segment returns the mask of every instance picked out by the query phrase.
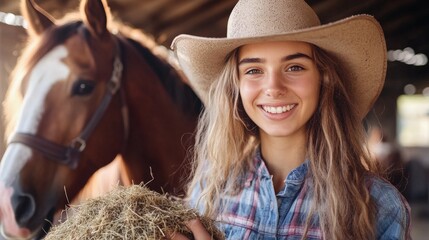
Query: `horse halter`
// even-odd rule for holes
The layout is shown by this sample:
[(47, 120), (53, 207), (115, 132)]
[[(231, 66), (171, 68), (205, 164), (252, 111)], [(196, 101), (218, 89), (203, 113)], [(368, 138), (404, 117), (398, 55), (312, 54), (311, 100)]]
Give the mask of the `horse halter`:
[[(48, 158), (68, 166), (73, 169), (76, 169), (78, 165), (80, 155), (86, 147), (86, 143), (91, 134), (102, 118), (114, 95), (120, 90), (123, 67), (121, 60), (121, 47), (117, 38), (113, 38), (116, 46), (116, 54), (114, 60), (112, 74), (107, 85), (106, 91), (102, 99), (100, 104), (86, 126), (80, 134), (75, 138), (71, 142), (68, 146), (62, 145), (59, 144), (33, 134), (17, 132), (13, 134), (8, 144), (17, 143), (23, 144), (39, 151), (44, 154)], [(126, 140), (128, 133), (128, 110), (125, 103), (125, 98), (123, 90), (121, 91), (122, 105), (122, 113)], [(81, 25), (78, 30), (78, 33), (82, 33), (86, 39), (86, 29)]]

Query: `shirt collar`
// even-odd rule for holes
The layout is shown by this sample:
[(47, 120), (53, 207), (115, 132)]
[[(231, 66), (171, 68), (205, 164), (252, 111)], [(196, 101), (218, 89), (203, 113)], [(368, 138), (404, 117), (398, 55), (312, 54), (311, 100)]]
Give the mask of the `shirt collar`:
[[(246, 187), (249, 183), (250, 185), (251, 180), (258, 176), (262, 177), (271, 178), (271, 176), (268, 170), (262, 157), (260, 147), (256, 150), (252, 168), (248, 175), (247, 173), (246, 183)], [(302, 183), (305, 179), (308, 169), (309, 160), (307, 159), (300, 165), (289, 173), (285, 180), (289, 183)]]

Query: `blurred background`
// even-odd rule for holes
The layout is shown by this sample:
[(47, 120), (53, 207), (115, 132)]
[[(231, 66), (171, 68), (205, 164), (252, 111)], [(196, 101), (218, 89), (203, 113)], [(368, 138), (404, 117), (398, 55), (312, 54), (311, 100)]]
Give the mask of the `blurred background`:
[[(307, 0), (320, 17), (323, 24), (356, 14), (371, 14), (381, 23), (386, 37), (388, 53), (388, 64), (386, 82), (383, 90), (373, 109), (364, 120), (368, 132), (368, 140), (375, 158), (382, 164), (390, 181), (402, 192), (412, 206), (412, 235), (414, 239), (426, 239), (429, 232), (429, 114), (429, 1), (425, 0)], [(168, 49), (174, 36), (183, 33), (211, 37), (225, 37), (228, 15), (237, 1), (233, 0), (107, 0), (114, 17), (131, 26), (142, 30), (151, 36), (161, 45)], [(7, 88), (10, 74), (26, 42), (25, 25), (20, 14), (18, 0), (0, 0), (0, 101), (2, 101)], [(56, 18), (61, 18), (65, 13), (76, 10), (79, 5), (79, 0), (36, 0), (44, 9)], [(0, 139), (4, 139), (3, 117), (0, 121)], [(5, 146), (3, 140), (0, 144), (0, 155), (4, 153)]]

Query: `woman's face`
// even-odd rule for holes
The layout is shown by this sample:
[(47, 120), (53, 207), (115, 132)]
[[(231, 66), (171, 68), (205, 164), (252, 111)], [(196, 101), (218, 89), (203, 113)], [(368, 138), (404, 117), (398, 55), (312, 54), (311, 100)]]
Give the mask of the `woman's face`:
[(315, 111), (318, 104), (320, 85), (320, 75), (313, 58), (312, 49), (310, 44), (302, 42), (263, 42), (265, 43), (249, 44), (241, 47), (239, 51), (238, 67), (240, 86), (240, 93), (244, 108), (247, 114), (259, 128), (261, 136), (265, 134), (274, 137), (291, 137), (297, 134), (306, 134), (305, 130), (305, 126)]

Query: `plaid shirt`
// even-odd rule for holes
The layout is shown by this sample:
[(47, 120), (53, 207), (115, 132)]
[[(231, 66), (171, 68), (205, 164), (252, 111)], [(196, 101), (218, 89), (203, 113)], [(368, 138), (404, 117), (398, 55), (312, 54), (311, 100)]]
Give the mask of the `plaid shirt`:
[[(224, 212), (218, 217), (219, 226), (224, 232), (227, 239), (301, 239), (310, 207), (312, 192), (306, 183), (307, 161), (291, 172), (286, 179), (284, 188), (276, 194), (274, 190), (272, 179), (258, 151), (255, 158), (255, 170), (247, 174), (244, 187), (239, 194), (222, 199)], [(371, 177), (369, 180), (370, 192), (377, 206), (377, 220), (376, 233), (377, 239), (411, 239), (409, 230), (410, 220), (410, 210), (408, 204), (396, 189), (387, 182), (379, 178)], [(315, 216), (309, 229), (307, 239), (323, 239), (317, 215)], [(201, 189), (194, 189), (191, 195), (191, 205), (198, 208), (192, 200), (197, 200)], [(198, 210), (202, 212), (203, 208)]]

